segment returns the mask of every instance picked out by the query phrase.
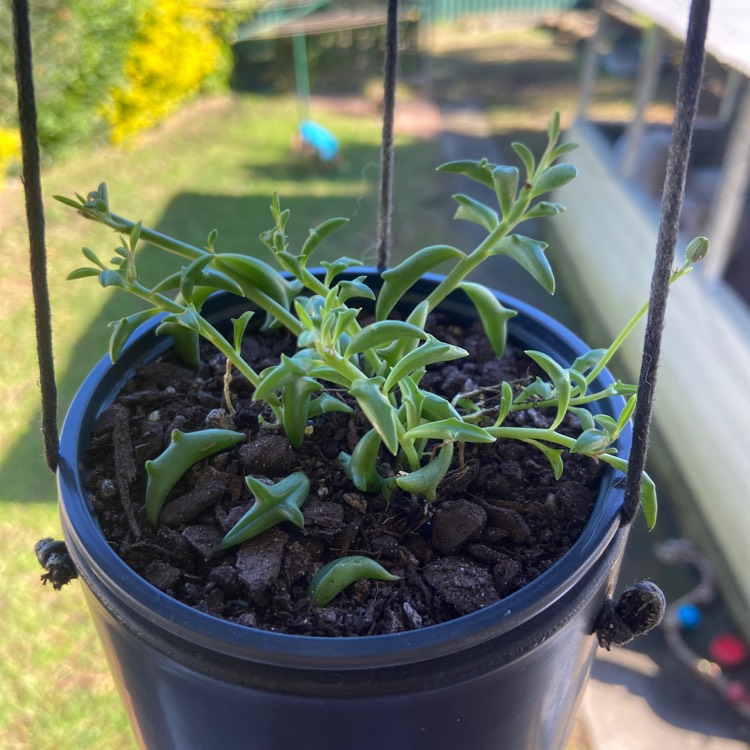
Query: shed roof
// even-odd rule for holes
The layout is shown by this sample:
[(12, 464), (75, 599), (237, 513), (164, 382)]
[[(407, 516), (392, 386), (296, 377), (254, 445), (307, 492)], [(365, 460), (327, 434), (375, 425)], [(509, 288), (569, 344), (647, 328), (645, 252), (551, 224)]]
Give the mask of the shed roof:
[[(707, 51), (723, 63), (735, 68), (746, 76), (750, 77), (750, 2), (746, 0), (712, 0), (706, 46)], [(690, 0), (617, 0), (620, 4), (649, 17), (674, 36), (684, 39), (686, 35), (689, 14)]]

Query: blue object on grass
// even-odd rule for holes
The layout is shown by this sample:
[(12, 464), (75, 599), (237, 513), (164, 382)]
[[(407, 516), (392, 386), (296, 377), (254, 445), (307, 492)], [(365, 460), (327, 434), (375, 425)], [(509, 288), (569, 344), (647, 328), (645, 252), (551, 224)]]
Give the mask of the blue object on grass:
[(702, 614), (698, 607), (692, 604), (684, 604), (677, 609), (677, 618), (679, 623), (684, 629), (689, 630), (697, 628), (702, 619)]
[(321, 160), (325, 162), (331, 161), (335, 159), (339, 152), (339, 143), (335, 136), (322, 126), (310, 120), (305, 120), (300, 125), (299, 131), (303, 144), (313, 149)]

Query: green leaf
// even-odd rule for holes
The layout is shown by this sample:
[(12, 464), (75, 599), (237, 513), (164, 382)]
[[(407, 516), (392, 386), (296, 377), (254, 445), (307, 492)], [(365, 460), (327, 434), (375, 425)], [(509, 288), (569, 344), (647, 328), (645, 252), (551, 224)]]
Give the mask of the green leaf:
[(399, 380), (399, 386), (402, 393), (402, 408), (405, 408), (407, 429), (419, 425), (421, 420), (422, 412), (422, 408), (425, 398), (424, 393), (419, 389), (416, 380), (410, 376), (406, 376)]
[(442, 397), (429, 391), (420, 390), (424, 398), (422, 406), (422, 415), (427, 419), (433, 422), (436, 422), (453, 418), (460, 419), (460, 415), (454, 407), (449, 401)]
[(572, 395), (584, 395), (588, 388), (588, 384), (584, 375), (577, 370), (571, 367), (568, 371), (573, 390)]
[(584, 374), (596, 366), (604, 355), (606, 354), (607, 350), (602, 348), (590, 350), (584, 354), (577, 357), (571, 366), (571, 369), (574, 369)]
[(507, 338), (507, 320), (517, 315), (516, 311), (505, 307), (485, 286), (473, 282), (463, 281), (460, 286), (474, 304), (480, 317), (485, 332), (497, 357), (501, 357), (505, 349)]
[(551, 160), (553, 161), (566, 154), (578, 148), (578, 144), (573, 142), (564, 142), (556, 147), (553, 151), (551, 156)]
[(321, 414), (333, 412), (347, 413), (351, 414), (355, 411), (349, 405), (332, 395), (327, 393), (323, 393), (317, 398), (311, 400), (308, 409), (308, 418), (312, 418)]
[(501, 398), (496, 419), (493, 425), (495, 427), (499, 427), (505, 420), (509, 412), (513, 402), (513, 395), (512, 388), (507, 381), (503, 381), (501, 385)]
[(530, 149), (524, 144), (520, 142), (512, 142), (511, 146), (521, 159), (526, 170), (526, 179), (530, 181), (535, 169), (535, 159)]
[(595, 429), (595, 424), (593, 416), (589, 410), (583, 407), (570, 407), (569, 411), (577, 417), (581, 425), (582, 431), (592, 430)]
[(393, 455), (397, 454), (399, 446), (398, 437), (398, 431), (399, 427), (396, 416), (396, 412), (394, 408), (380, 389), (384, 380), (381, 376), (376, 378), (362, 379), (355, 380), (350, 387), (350, 393), (357, 401), (367, 419), (380, 436), (387, 448)]
[(555, 479), (559, 480), (564, 470), (562, 458), (562, 449), (553, 448), (539, 441), (527, 439), (523, 441), (537, 448), (547, 459), (552, 467)]
[(554, 294), (555, 288), (555, 279), (550, 265), (545, 255), (546, 244), (521, 235), (514, 234), (506, 237), (497, 244), (492, 251), (492, 255), (504, 255), (513, 259), (520, 265), (550, 294)]
[(102, 271), (98, 268), (89, 268), (83, 267), (75, 270), (71, 272), (67, 275), (66, 280), (75, 280), (88, 277), (98, 277)]
[(507, 216), (512, 206), (516, 199), (519, 180), (519, 171), (516, 167), (508, 166), (497, 166), (492, 173), (492, 179), (500, 208), (503, 216)]
[(104, 270), (99, 275), (99, 281), (102, 287), (117, 287), (125, 289), (127, 285), (122, 272), (114, 270)]
[(347, 359), (360, 352), (373, 350), (387, 345), (396, 340), (417, 338), (426, 339), (427, 335), (421, 328), (402, 321), (383, 320), (370, 324), (353, 336), (343, 356)]
[(547, 135), (549, 144), (552, 145), (556, 142), (559, 136), (560, 128), (560, 115), (559, 111), (555, 111), (550, 121), (547, 126)]
[(337, 285), (339, 302), (343, 303), (352, 298), (358, 297), (373, 300), (377, 299), (374, 293), (363, 281), (367, 277), (362, 276), (352, 280), (342, 280)]
[(595, 422), (601, 426), (609, 435), (612, 438), (616, 437), (617, 423), (611, 416), (604, 414), (595, 414), (594, 417)]
[(397, 266), (382, 273), (383, 285), (376, 304), (376, 316), (378, 320), (383, 320), (387, 317), (406, 291), (425, 274), (444, 262), (466, 256), (463, 252), (455, 247), (444, 245), (436, 245), (423, 248), (405, 259)]
[(620, 414), (616, 427), (616, 431), (618, 435), (622, 431), (629, 421), (635, 409), (637, 401), (637, 395), (632, 395), (627, 401), (625, 406)]
[(523, 215), (523, 219), (526, 220), (536, 218), (549, 217), (558, 215), (564, 213), (565, 208), (562, 204), (544, 201), (540, 201)]
[(374, 428), (366, 433), (358, 442), (351, 456), (344, 453), (340, 454), (339, 459), (342, 466), (356, 488), (364, 492), (378, 492), (384, 479), (377, 473), (378, 457), (382, 439)]
[(245, 439), (245, 433), (216, 429), (211, 429), (188, 433), (184, 433), (177, 429), (172, 432), (170, 444), (160, 456), (145, 463), (148, 478), (145, 499), (145, 505), (147, 517), (152, 526), (156, 526), (163, 505), (170, 491), (187, 470), (196, 463)]
[(300, 377), (284, 385), (282, 389), (282, 420), (285, 433), (290, 444), (294, 448), (300, 448), (304, 441), (305, 429), (309, 415), (309, 406), (312, 394), (321, 390), (322, 386), (316, 381), (309, 377)]
[(244, 336), (250, 320), (254, 316), (254, 311), (250, 310), (246, 310), (238, 319), (233, 318), (231, 320), (233, 327), (233, 340), (234, 348), (237, 353), (241, 353), (242, 340)]
[(181, 313), (170, 314), (165, 317), (157, 330), (157, 333), (169, 332), (166, 328), (170, 323), (174, 323), (194, 331), (200, 333), (201, 329), (201, 319), (199, 313), (193, 305), (188, 305), (186, 309)]
[(640, 499), (645, 521), (649, 530), (653, 530), (656, 524), (658, 507), (657, 492), (655, 483), (647, 473), (643, 471), (642, 476)]
[(570, 403), (571, 395), (571, 385), (569, 373), (566, 369), (562, 368), (554, 359), (544, 353), (538, 351), (528, 350), (525, 353), (549, 376), (556, 391), (557, 409), (557, 414), (552, 424), (549, 429), (554, 430), (561, 423), (564, 418)]
[(553, 389), (551, 384), (542, 380), (537, 376), (534, 381), (523, 389), (514, 399), (514, 404), (522, 404), (529, 401), (536, 400), (548, 400), (552, 397)]
[(300, 257), (307, 260), (326, 237), (349, 221), (347, 218), (332, 218), (325, 221), (316, 227), (309, 230), (309, 235), (304, 243), (300, 253)]
[(454, 442), (447, 442), (439, 451), (438, 455), (426, 465), (408, 474), (397, 477), (396, 484), (407, 492), (423, 494), (428, 501), (434, 502), (437, 495), (437, 487), (449, 470), (454, 452)]
[(277, 303), (286, 307), (288, 303), (287, 288), (288, 284), (278, 271), (268, 264), (253, 257), (237, 254), (222, 253), (209, 257), (214, 259), (215, 268), (223, 271), (240, 284), (244, 294), (252, 299), (251, 290), (258, 290)]
[(357, 580), (370, 579), (394, 582), (400, 578), (391, 574), (381, 565), (373, 559), (362, 556), (347, 556), (333, 561), (322, 567), (316, 574), (311, 581), (307, 591), (307, 596), (319, 607), (324, 607), (346, 588)]
[(551, 191), (563, 186), (572, 180), (577, 176), (577, 170), (573, 165), (566, 163), (561, 163), (552, 166), (547, 169), (534, 181), (531, 194), (531, 197), (535, 197)]
[(309, 375), (319, 380), (326, 381), (338, 386), (348, 389), (350, 385), (349, 379), (347, 378), (334, 368), (326, 365), (321, 365), (308, 372)]
[(130, 248), (131, 252), (136, 252), (136, 247), (140, 239), (141, 234), (142, 230), (142, 221), (138, 221), (133, 227), (130, 232)]
[(117, 360), (123, 348), (137, 327), (160, 311), (157, 307), (132, 314), (117, 321), (110, 322), (109, 325), (113, 330), (110, 338), (109, 347), (109, 352), (112, 363)]
[(468, 352), (462, 348), (441, 342), (432, 336), (426, 342), (400, 359), (389, 373), (383, 386), (383, 390), (386, 394), (403, 378), (422, 368), (437, 362), (446, 362), (467, 356)]
[(54, 195), (53, 198), (58, 201), (64, 204), (77, 210), (81, 208), (83, 202), (85, 202), (80, 199), (80, 195), (78, 201), (71, 199), (65, 196), (58, 195)]
[(349, 268), (361, 266), (362, 262), (359, 260), (347, 257), (341, 257), (331, 262), (327, 261), (321, 262), (321, 266), (326, 270), (325, 285), (329, 287), (332, 283), (334, 278)]
[(316, 361), (303, 357), (290, 357), (282, 352), (279, 364), (264, 369), (260, 374), (259, 380), (253, 395), (253, 400), (264, 400), (273, 392), (307, 376), (317, 365)]
[(412, 440), (422, 438), (446, 441), (462, 441), (476, 443), (494, 443), (495, 439), (490, 433), (477, 425), (465, 422), (459, 418), (453, 417), (440, 421), (424, 423), (407, 431), (404, 436), (405, 439)]
[(304, 528), (304, 518), (300, 510), (309, 495), (310, 483), (305, 474), (298, 471), (271, 485), (266, 484), (251, 476), (245, 477), (245, 481), (255, 499), (255, 503), (225, 536), (220, 547), (225, 549), (253, 538), (282, 522), (287, 521), (300, 528)]
[(607, 433), (597, 429), (587, 429), (579, 436), (570, 451), (571, 453), (592, 456), (596, 457), (604, 451), (611, 443), (611, 439)]
[(192, 302), (193, 287), (202, 279), (204, 269), (211, 261), (213, 256), (209, 255), (205, 255), (197, 258), (187, 266), (181, 269), (180, 278), (180, 293), (183, 299), (188, 303)]
[(105, 267), (100, 260), (96, 254), (90, 247), (84, 246), (82, 249), (82, 253), (87, 260), (97, 266), (104, 271)]
[(698, 263), (704, 259), (708, 253), (709, 249), (709, 240), (703, 236), (698, 236), (691, 240), (688, 244), (685, 251), (685, 258), (687, 263), (692, 264)]
[(457, 194), (453, 196), (459, 206), (454, 215), (454, 219), (465, 220), (478, 224), (483, 227), (486, 231), (491, 232), (499, 225), (498, 213), (485, 204), (467, 195), (461, 194)]
[[(401, 358), (417, 347), (418, 343), (418, 339), (405, 339), (401, 340), (395, 340), (386, 348), (380, 350), (380, 354), (385, 361), (392, 367), (396, 365)], [(429, 311), (429, 302), (425, 299), (416, 306), (409, 315), (406, 322), (415, 325), (421, 329), (425, 326)]]
[(459, 174), (463, 175), (490, 188), (494, 187), (492, 176), (492, 171), (495, 165), (490, 164), (485, 158), (479, 161), (473, 160), (459, 160), (441, 164), (436, 171)]

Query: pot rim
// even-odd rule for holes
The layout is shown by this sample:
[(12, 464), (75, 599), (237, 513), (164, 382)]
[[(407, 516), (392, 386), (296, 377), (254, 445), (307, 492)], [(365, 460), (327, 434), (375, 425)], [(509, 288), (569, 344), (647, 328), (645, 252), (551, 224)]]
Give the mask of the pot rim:
[[(58, 477), (61, 516), (68, 549), (81, 576), (100, 599), (106, 590), (130, 611), (176, 638), (232, 657), (288, 668), (343, 669), (382, 667), (419, 662), (471, 648), (515, 630), (560, 599), (581, 580), (605, 552), (617, 532), (625, 491), (612, 468), (606, 466), (594, 510), (580, 536), (564, 556), (528, 585), (482, 609), (446, 622), (393, 634), (340, 638), (293, 635), (246, 627), (194, 609), (157, 589), (127, 566), (109, 546), (90, 507), (78, 464), (94, 419), (107, 407), (137, 365), (143, 363), (139, 353), (147, 348), (152, 359), (169, 349), (169, 337), (156, 338), (157, 317), (142, 325), (128, 343), (115, 366), (106, 355), (87, 376), (72, 402), (61, 432)], [(517, 310), (520, 315), (510, 321), (511, 329), (526, 321), (557, 337), (563, 346), (581, 354), (590, 348), (578, 337), (548, 315), (511, 296), (494, 292), (503, 304)], [(626, 458), (631, 434), (625, 429), (618, 443), (619, 455)], [(611, 397), (608, 404), (617, 412), (624, 403), (622, 397)], [(376, 272), (369, 268), (350, 269), (345, 275), (353, 276)], [(433, 284), (440, 276), (426, 274), (422, 279)], [(598, 378), (613, 382), (606, 369)], [(157, 339), (157, 346), (144, 344), (144, 339)], [(127, 366), (128, 352), (136, 362)]]

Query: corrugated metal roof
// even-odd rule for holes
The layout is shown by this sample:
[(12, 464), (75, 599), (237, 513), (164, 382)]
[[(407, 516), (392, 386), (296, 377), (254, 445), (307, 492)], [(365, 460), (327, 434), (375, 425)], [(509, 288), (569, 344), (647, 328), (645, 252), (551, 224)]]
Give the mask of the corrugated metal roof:
[[(706, 49), (720, 61), (735, 68), (750, 78), (750, 0), (712, 0)], [(690, 0), (618, 0), (619, 4), (647, 16), (678, 38), (685, 38), (689, 14)]]

